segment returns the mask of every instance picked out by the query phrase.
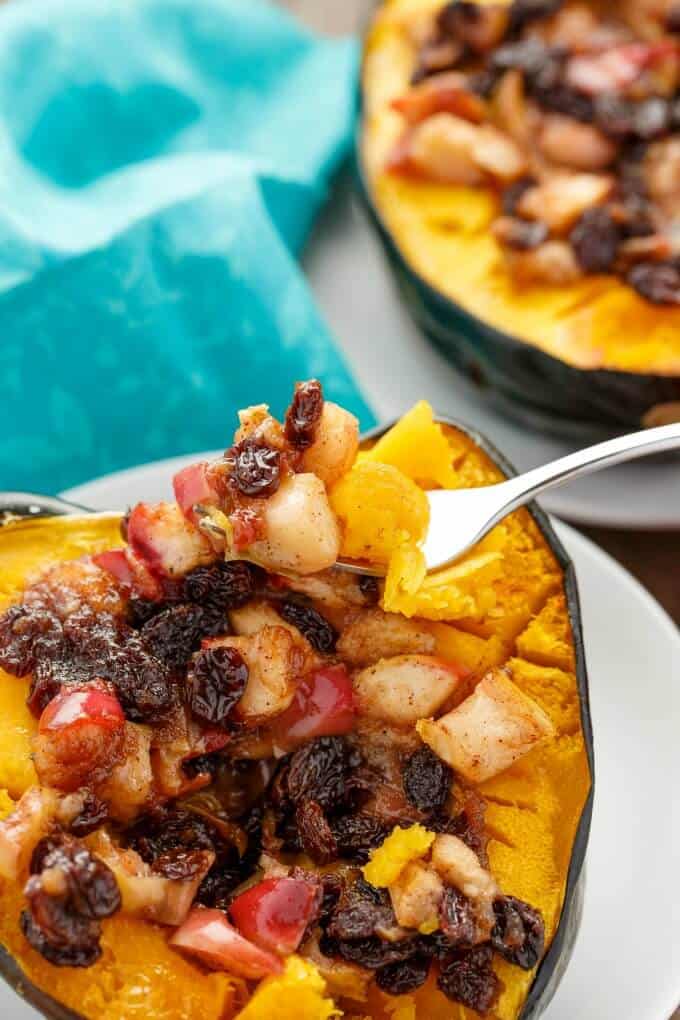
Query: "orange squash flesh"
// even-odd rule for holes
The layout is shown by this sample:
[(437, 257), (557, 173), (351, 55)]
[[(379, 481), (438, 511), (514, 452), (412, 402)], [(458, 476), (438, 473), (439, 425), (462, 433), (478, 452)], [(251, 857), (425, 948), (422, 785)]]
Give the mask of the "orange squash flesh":
[[(559, 921), (576, 831), (592, 783), (581, 723), (572, 631), (560, 565), (531, 515), (522, 509), (499, 527), (489, 541), (503, 552), (503, 572), (490, 582), (493, 606), (480, 615), (444, 622), (434, 619), (423, 624), (435, 635), (438, 654), (465, 666), (479, 677), (491, 666), (507, 663), (516, 684), (548, 713), (557, 729), (557, 738), (539, 747), (503, 773), (480, 785), (487, 802), (490, 866), (504, 892), (528, 901), (544, 914), (548, 946)], [(244, 984), (226, 974), (209, 973), (169, 948), (166, 929), (119, 914), (103, 922), (103, 957), (90, 969), (53, 968), (28, 945), (16, 925), (24, 897), (18, 887), (0, 881), (0, 942), (22, 968), (28, 980), (86, 1018), (125, 1020), (138, 1016), (156, 1020), (232, 1020), (244, 1006)], [(0, 611), (17, 598), (36, 572), (50, 563), (121, 545), (117, 520), (82, 521), (55, 519), (18, 524), (0, 532)], [(4, 723), (0, 745), (0, 813), (7, 813), (12, 801), (36, 779), (30, 757), (35, 721), (24, 705), (29, 682), (0, 673), (0, 715)], [(338, 1002), (345, 1017), (389, 1020), (473, 1020), (478, 1015), (445, 999), (432, 977), (415, 995), (393, 999), (372, 986), (366, 1003)], [(497, 466), (467, 435), (450, 427), (444, 431), (446, 466), (434, 457), (428, 472), (442, 471), (448, 486), (488, 485), (503, 476)], [(252, 996), (243, 1020), (278, 1020), (271, 1007), (277, 996), (299, 995), (298, 1020), (328, 1020), (333, 1005), (299, 973), (296, 979)], [(492, 1015), (500, 1020), (517, 1020), (534, 976), (497, 959), (494, 965), (505, 987)], [(415, 436), (432, 435), (432, 425), (415, 417), (379, 454), (409, 475), (409, 449)], [(412, 479), (430, 485), (432, 479)]]

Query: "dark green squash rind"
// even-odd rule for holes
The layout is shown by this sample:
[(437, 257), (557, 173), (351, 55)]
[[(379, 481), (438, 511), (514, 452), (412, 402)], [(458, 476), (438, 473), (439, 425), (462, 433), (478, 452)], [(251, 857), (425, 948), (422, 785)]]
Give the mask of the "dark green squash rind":
[[(574, 566), (545, 513), (533, 503), (529, 509), (550, 549), (556, 557), (564, 573), (567, 604), (574, 641), (581, 722), (591, 781), (591, 787), (582, 812), (574, 841), (560, 921), (549, 948), (538, 968), (519, 1020), (538, 1020), (553, 997), (571, 956), (581, 920), (585, 877), (584, 865), (591, 823), (594, 791), (594, 749), (580, 603)], [(20, 996), (30, 1003), (49, 1020), (86, 1020), (81, 1015), (72, 1011), (45, 993), (30, 981), (7, 950), (0, 946), (0, 974)], [(455, 419), (436, 414), (436, 421), (464, 431), (508, 477), (515, 475), (516, 471), (500, 452), (480, 433)], [(45, 516), (73, 512), (74, 505), (38, 496), (19, 499), (12, 493), (12, 510), (18, 514), (30, 506), (34, 516), (36, 507)], [(365, 434), (363, 440), (377, 439), (392, 426), (392, 421)], [(0, 493), (0, 509), (11, 502)]]
[(376, 207), (361, 163), (361, 145), (363, 122), (360, 115), (355, 142), (354, 166), (358, 192), (381, 241), (398, 283), (402, 297), (413, 319), (454, 366), (479, 387), (488, 389), (488, 396), (504, 410), (533, 427), (539, 426), (557, 434), (572, 436), (640, 428), (646, 414), (658, 404), (680, 401), (680, 377), (602, 369), (584, 369), (571, 365), (530, 343), (486, 323), (429, 284), (407, 261)]

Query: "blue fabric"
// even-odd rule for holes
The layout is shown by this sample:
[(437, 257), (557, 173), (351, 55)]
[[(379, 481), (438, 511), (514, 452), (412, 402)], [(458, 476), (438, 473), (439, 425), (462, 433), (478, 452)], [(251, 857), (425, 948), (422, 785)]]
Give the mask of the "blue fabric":
[(281, 414), (297, 378), (321, 377), (327, 396), (347, 405), (368, 425), (374, 420), (315, 307), (296, 260), (333, 173), (347, 152), (352, 132), (357, 66), (355, 42), (319, 39), (261, 0), (25, 0), (0, 7), (0, 488), (27, 488), (49, 493), (112, 470), (166, 456), (225, 445), (234, 429), (236, 408), (265, 399)]

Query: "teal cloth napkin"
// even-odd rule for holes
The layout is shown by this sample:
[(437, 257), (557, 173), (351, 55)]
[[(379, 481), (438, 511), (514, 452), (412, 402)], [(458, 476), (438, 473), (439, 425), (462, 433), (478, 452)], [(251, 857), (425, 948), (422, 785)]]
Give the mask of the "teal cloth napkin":
[(296, 379), (318, 376), (328, 396), (352, 409), (366, 426), (375, 420), (318, 313), (296, 260), (333, 174), (349, 149), (353, 124), (357, 67), (356, 43), (316, 38), (276, 8), (254, 0), (22, 0), (0, 8), (0, 489), (26, 488), (51, 493), (93, 476), (162, 457), (225, 445), (234, 429), (236, 408), (265, 400), (282, 413)]

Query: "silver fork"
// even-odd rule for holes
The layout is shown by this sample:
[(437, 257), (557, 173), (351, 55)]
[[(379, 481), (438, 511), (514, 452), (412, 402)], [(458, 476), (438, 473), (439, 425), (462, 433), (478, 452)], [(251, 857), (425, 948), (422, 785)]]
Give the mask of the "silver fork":
[[(680, 448), (680, 422), (614, 438), (568, 455), (497, 484), (476, 488), (453, 490), (435, 490), (427, 492), (430, 514), (428, 531), (421, 544), (429, 573), (452, 564), (478, 542), (507, 515), (549, 489), (561, 485), (574, 478), (635, 458)], [(367, 575), (379, 575), (378, 567), (342, 560), (337, 564), (346, 570)], [(668, 470), (680, 470), (680, 465), (670, 466)]]

